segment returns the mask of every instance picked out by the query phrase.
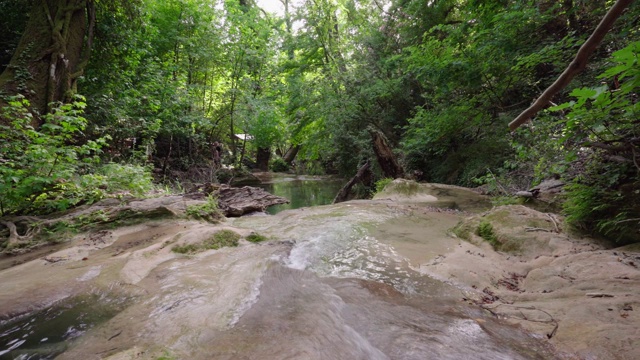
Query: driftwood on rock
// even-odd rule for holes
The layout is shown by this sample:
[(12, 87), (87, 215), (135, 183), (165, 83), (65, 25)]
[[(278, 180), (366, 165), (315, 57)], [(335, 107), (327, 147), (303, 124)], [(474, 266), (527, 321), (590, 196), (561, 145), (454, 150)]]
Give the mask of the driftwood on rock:
[(259, 211), (265, 211), (267, 207), (274, 205), (290, 203), (288, 199), (271, 194), (263, 189), (255, 187), (246, 186), (239, 188), (222, 185), (215, 193), (218, 197), (218, 204), (219, 208), (226, 216), (231, 217), (241, 216), (248, 213)]
[(366, 163), (361, 167), (353, 178), (340, 190), (336, 196), (333, 201), (334, 204), (341, 202), (346, 201), (351, 189), (355, 184), (359, 182), (369, 174), (370, 170), (370, 162), (366, 160)]
[(403, 177), (404, 173), (403, 169), (398, 163), (395, 156), (386, 139), (384, 135), (379, 130), (370, 129), (369, 132), (372, 138), (373, 148), (378, 162), (383, 172), (385, 177), (394, 179)]

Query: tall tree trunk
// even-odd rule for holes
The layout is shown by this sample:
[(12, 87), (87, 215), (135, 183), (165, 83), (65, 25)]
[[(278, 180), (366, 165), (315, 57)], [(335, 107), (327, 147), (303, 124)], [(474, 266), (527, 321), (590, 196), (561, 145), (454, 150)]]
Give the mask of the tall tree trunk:
[(81, 76), (88, 62), (92, 43), (95, 20), (94, 0), (36, 0), (31, 10), (28, 23), (9, 65), (0, 76), (0, 92), (11, 95), (21, 93), (31, 102), (32, 111), (43, 115), (49, 111), (49, 104), (55, 101), (68, 102), (76, 91), (77, 79)]
[(257, 152), (256, 167), (262, 171), (267, 171), (270, 169), (268, 168), (271, 152), (269, 148), (258, 148)]

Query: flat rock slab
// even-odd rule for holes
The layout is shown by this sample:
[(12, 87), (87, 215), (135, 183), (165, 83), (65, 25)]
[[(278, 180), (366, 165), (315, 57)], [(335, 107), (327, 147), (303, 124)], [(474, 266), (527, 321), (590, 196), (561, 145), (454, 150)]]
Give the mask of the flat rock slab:
[[(80, 211), (81, 214), (88, 213), (98, 210), (107, 210), (111, 212), (130, 212), (138, 217), (166, 215), (170, 217), (179, 217), (184, 216), (188, 207), (193, 205), (204, 204), (207, 195), (205, 191), (180, 195), (171, 195), (153, 198), (124, 201), (113, 199), (106, 199), (86, 209)], [(268, 206), (290, 203), (288, 199), (271, 194), (260, 188), (247, 186), (241, 187), (234, 187), (223, 185), (210, 190), (212, 194), (217, 197), (219, 209), (228, 217), (235, 217), (258, 211), (265, 211)], [(70, 214), (74, 217), (79, 214)]]
[(290, 202), (288, 199), (271, 194), (263, 189), (255, 187), (246, 186), (239, 188), (222, 186), (218, 191), (218, 201), (219, 207), (227, 217), (234, 217), (241, 216), (248, 213), (255, 212), (263, 212), (268, 207), (273, 205), (286, 204)]

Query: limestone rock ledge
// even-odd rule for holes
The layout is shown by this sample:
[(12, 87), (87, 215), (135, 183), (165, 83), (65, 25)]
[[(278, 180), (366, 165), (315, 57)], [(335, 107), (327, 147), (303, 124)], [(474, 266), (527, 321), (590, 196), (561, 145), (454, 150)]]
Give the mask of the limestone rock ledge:
[(581, 359), (640, 359), (640, 348), (635, 345), (640, 334), (640, 253), (638, 247), (619, 247), (571, 233), (559, 215), (540, 212), (520, 205), (499, 206), (489, 211), (463, 219), (451, 232), (462, 240), (454, 250), (418, 267), (421, 272), (453, 284), (462, 289), (466, 300), (479, 305), (497, 317), (504, 318), (546, 338), (561, 349), (567, 350)]

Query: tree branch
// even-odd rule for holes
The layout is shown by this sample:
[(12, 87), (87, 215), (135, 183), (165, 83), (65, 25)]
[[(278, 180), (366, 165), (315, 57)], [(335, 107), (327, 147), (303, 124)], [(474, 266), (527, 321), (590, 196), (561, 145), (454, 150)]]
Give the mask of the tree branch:
[(536, 115), (541, 110), (548, 105), (553, 97), (570, 83), (573, 78), (585, 68), (589, 57), (593, 53), (604, 37), (611, 28), (616, 20), (623, 12), (634, 0), (617, 0), (616, 2), (608, 12), (586, 42), (581, 46), (574, 59), (571, 63), (553, 84), (546, 89), (543, 93), (529, 108), (525, 110), (509, 124), (510, 131), (513, 131)]

